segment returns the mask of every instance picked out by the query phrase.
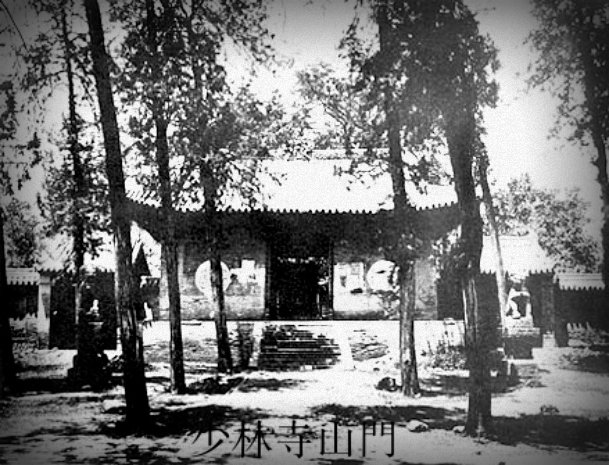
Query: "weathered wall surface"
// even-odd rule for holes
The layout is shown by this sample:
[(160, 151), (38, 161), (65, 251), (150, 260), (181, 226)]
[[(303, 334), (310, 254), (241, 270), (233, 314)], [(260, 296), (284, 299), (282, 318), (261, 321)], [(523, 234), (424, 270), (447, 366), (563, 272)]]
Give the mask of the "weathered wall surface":
[[(264, 317), (265, 250), (264, 244), (252, 238), (244, 229), (232, 234), (226, 248), (222, 253), (225, 290), (225, 300), (228, 319), (260, 319)], [(194, 238), (179, 245), (179, 278), (183, 319), (211, 319), (217, 310), (212, 301), (211, 290), (209, 284), (209, 275), (203, 271), (199, 272), (199, 279), (197, 283), (197, 271), (202, 264), (208, 260), (208, 254), (201, 242)], [(162, 275), (160, 285), (160, 319), (168, 319), (167, 281), (164, 260), (162, 260)]]
[[(338, 245), (334, 252), (333, 283), (334, 319), (389, 319), (398, 318), (396, 292), (389, 282), (391, 269), (380, 253), (346, 245)], [(266, 259), (266, 244), (252, 237), (245, 228), (233, 233), (222, 255), (224, 275), (227, 317), (231, 319), (265, 319), (265, 282), (267, 278)], [(205, 248), (195, 237), (179, 245), (179, 276), (183, 319), (211, 319), (216, 310), (211, 299), (211, 288), (203, 284), (209, 281), (208, 274), (199, 271), (199, 285), (197, 285), (197, 270), (208, 258)], [(435, 272), (432, 260), (423, 258), (416, 263), (416, 319), (437, 319)], [(167, 280), (163, 260), (160, 287), (160, 319), (168, 318)]]
[[(384, 259), (382, 255), (371, 250), (363, 250), (355, 251), (344, 244), (336, 248), (334, 253), (335, 259), (333, 288), (334, 300), (334, 314), (336, 319), (388, 319), (398, 318), (397, 311), (397, 295), (396, 288), (391, 285), (391, 279), (395, 280), (395, 273), (391, 264)], [(423, 258), (416, 262), (415, 267), (416, 319), (437, 319), (436, 302), (435, 271), (431, 259)]]
[(589, 324), (594, 328), (601, 328), (605, 329), (609, 328), (609, 314), (607, 311), (607, 304), (602, 290), (593, 289), (591, 290), (561, 290), (557, 289), (556, 292), (558, 303), (558, 311), (563, 319), (569, 323)]

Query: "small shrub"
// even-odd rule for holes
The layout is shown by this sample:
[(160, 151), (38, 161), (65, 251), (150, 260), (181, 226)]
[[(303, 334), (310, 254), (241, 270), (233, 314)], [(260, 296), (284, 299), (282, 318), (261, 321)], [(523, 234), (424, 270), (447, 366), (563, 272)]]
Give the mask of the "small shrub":
[(466, 358), (465, 351), (463, 346), (453, 346), (448, 344), (444, 341), (440, 341), (434, 352), (430, 350), (428, 365), (432, 368), (438, 368), (446, 370), (450, 370), (465, 369), (466, 365)]

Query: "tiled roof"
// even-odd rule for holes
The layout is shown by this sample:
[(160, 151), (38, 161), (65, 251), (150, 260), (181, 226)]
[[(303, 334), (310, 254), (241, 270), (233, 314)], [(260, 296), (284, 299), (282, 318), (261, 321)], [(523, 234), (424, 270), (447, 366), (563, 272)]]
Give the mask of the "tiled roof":
[(589, 273), (567, 272), (561, 272), (556, 274), (555, 280), (561, 290), (604, 290), (604, 282), (600, 273)]
[[(523, 236), (500, 236), (499, 238), (505, 272), (512, 274), (525, 276), (530, 274), (551, 273), (556, 264), (546, 253), (540, 246), (536, 234), (530, 234)], [(495, 273), (495, 248), (491, 236), (484, 236), (483, 241), (483, 246), (480, 263), (480, 268), (482, 273)]]
[[(260, 190), (254, 198), (254, 203), (248, 202), (238, 193), (225, 194), (220, 201), (220, 209), (231, 211), (265, 210), (283, 212), (371, 213), (393, 209), (391, 178), (381, 162), (361, 164), (354, 169), (354, 174), (349, 173), (351, 160), (343, 158), (318, 158), (308, 159), (270, 159), (261, 161), (258, 166), (256, 178), (260, 181)], [(420, 210), (424, 210), (456, 203), (456, 195), (453, 186), (428, 185), (421, 193), (412, 182), (407, 182), (407, 192), (414, 207)], [(161, 205), (156, 192), (145, 190), (132, 179), (127, 184), (128, 196), (131, 200), (141, 204), (157, 207)], [(183, 197), (176, 200), (176, 209), (184, 212), (201, 210), (204, 202), (201, 194), (195, 192), (187, 198)]]
[(33, 268), (6, 268), (7, 281), (8, 285), (38, 285), (40, 280), (40, 276), (38, 272)]

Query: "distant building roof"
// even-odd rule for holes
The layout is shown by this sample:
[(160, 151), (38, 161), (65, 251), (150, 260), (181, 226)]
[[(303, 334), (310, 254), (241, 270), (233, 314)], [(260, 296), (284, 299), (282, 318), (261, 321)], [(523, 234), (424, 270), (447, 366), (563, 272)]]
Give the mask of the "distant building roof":
[[(504, 267), (507, 273), (526, 276), (530, 274), (551, 273), (556, 264), (541, 247), (535, 234), (530, 234), (522, 236), (513, 236), (503, 235), (499, 237)], [(483, 246), (480, 263), (481, 272), (486, 273), (495, 273), (496, 268), (495, 263), (495, 248), (491, 236), (484, 236), (483, 241)]]
[(561, 290), (604, 290), (604, 284), (601, 273), (590, 273), (568, 272), (561, 272), (556, 274), (555, 280)]
[(33, 268), (7, 268), (6, 271), (7, 277), (7, 281), (8, 285), (38, 285), (40, 280), (40, 276), (38, 272)]
[[(72, 238), (61, 234), (43, 240), (42, 249), (37, 262), (36, 269), (42, 272), (57, 272), (72, 268)], [(84, 263), (87, 271), (115, 272), (115, 252), (111, 235), (105, 234), (101, 245), (96, 250), (97, 254), (93, 256), (89, 253), (85, 254)], [(133, 225), (132, 230), (132, 259), (135, 263), (141, 251), (145, 257), (158, 255), (160, 261), (160, 246), (145, 232)], [(153, 276), (157, 276), (161, 273), (150, 260), (146, 260), (146, 265)]]
[[(254, 196), (254, 203), (245, 199), (238, 191), (223, 195), (220, 204), (220, 210), (231, 211), (264, 210), (282, 212), (370, 213), (393, 209), (393, 195), (391, 179), (386, 169), (383, 161), (360, 163), (352, 167), (352, 160), (345, 158), (317, 157), (309, 159), (269, 159), (260, 161), (256, 169), (256, 177), (260, 184), (260, 189)], [(407, 180), (407, 193), (413, 206), (419, 211), (454, 204), (457, 199), (453, 185), (429, 185), (418, 191), (413, 182)], [(160, 207), (160, 202), (157, 193), (136, 184), (135, 180), (129, 180), (127, 194), (132, 201), (149, 206)], [(204, 204), (202, 194), (195, 192), (177, 199), (176, 210), (187, 212), (201, 210)]]
[[(72, 269), (72, 263), (71, 263), (73, 251), (72, 246), (72, 238), (63, 234), (58, 234), (52, 237), (43, 239), (42, 244), (41, 251), (38, 258), (36, 268), (42, 272), (57, 272), (68, 269)], [(108, 236), (97, 250), (97, 254), (93, 256), (89, 253), (85, 253), (84, 262), (85, 268), (90, 271), (94, 270), (101, 271), (113, 271), (115, 266), (114, 261), (114, 253), (110, 236)]]

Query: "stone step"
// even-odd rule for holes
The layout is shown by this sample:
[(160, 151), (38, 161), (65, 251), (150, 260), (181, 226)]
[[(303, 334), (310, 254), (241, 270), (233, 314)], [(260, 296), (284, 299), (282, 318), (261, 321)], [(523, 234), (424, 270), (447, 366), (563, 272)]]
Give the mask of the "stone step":
[(281, 325), (277, 326), (270, 326), (264, 329), (258, 357), (258, 367), (267, 370), (299, 370), (308, 367), (317, 368), (328, 368), (337, 362), (341, 353), (339, 345), (335, 344), (333, 340), (323, 335), (314, 335), (312, 331), (297, 328), (293, 325)]

